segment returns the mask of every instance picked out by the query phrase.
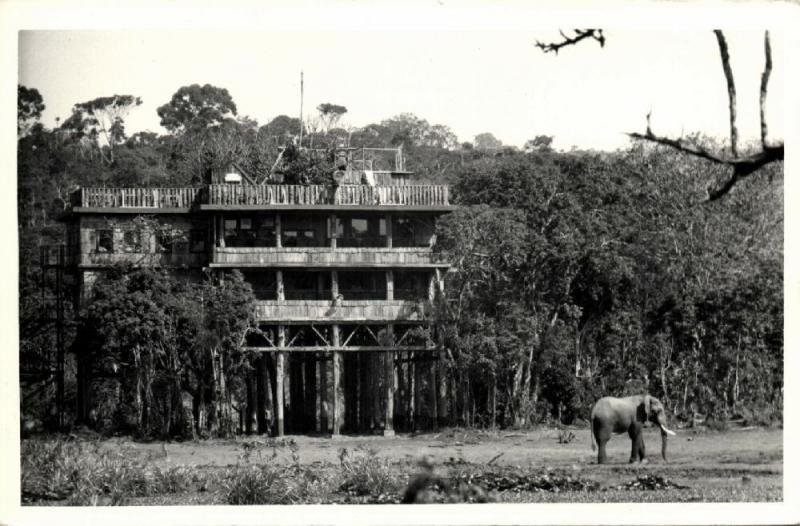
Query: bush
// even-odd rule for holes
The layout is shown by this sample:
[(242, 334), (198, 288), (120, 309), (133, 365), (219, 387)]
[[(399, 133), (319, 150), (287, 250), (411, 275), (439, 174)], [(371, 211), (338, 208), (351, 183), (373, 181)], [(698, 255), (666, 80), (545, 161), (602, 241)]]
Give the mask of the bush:
[(340, 449), (339, 456), (343, 481), (340, 486), (340, 490), (344, 491), (351, 495), (358, 496), (378, 496), (398, 492), (400, 488), (389, 462), (387, 458), (378, 458), (377, 451), (360, 447), (351, 453), (345, 448)]
[(297, 499), (292, 498), (290, 489), (281, 475), (281, 470), (271, 465), (243, 466), (238, 466), (226, 475), (224, 485), (227, 503), (235, 505), (284, 504), (290, 504)]
[(67, 438), (59, 438), (55, 440), (30, 440), (22, 442), (21, 464), (22, 501), (51, 500), (65, 501), (70, 505), (96, 505), (100, 504), (123, 505), (129, 503), (131, 498), (151, 494), (152, 485), (144, 465), (131, 459), (122, 452), (114, 454), (100, 450), (98, 442), (83, 443)]

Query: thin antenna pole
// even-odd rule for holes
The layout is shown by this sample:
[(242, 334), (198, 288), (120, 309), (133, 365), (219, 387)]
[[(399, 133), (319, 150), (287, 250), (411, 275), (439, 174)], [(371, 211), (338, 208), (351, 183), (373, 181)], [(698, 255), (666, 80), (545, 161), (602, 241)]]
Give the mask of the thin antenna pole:
[(304, 87), (303, 76), (303, 72), (301, 69), (300, 88), (300, 126), (299, 147), (303, 146), (302, 145), (303, 133), (303, 95)]

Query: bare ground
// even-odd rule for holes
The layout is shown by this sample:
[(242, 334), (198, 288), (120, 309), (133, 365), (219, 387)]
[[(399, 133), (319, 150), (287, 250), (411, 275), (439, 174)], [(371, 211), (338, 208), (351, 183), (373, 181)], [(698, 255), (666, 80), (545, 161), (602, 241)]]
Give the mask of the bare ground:
[[(682, 430), (669, 440), (668, 463), (660, 458), (660, 437), (656, 429), (646, 429), (645, 442), (648, 448), (648, 463), (628, 465), (630, 442), (626, 435), (615, 436), (608, 445), (609, 464), (597, 465), (595, 452), (591, 450), (589, 430), (585, 428), (573, 428), (574, 440), (565, 444), (558, 443), (559, 431), (552, 429), (529, 431), (484, 431), (453, 429), (416, 435), (319, 437), (293, 436), (277, 439), (251, 437), (231, 440), (161, 443), (134, 443), (127, 439), (110, 439), (103, 442), (103, 448), (123, 448), (156, 464), (194, 467), (198, 469), (210, 469), (241, 464), (244, 444), (259, 445), (263, 451), (276, 456), (271, 462), (316, 465), (321, 469), (337, 464), (341, 449), (368, 448), (398, 464), (413, 465), (424, 456), (441, 467), (463, 465), (499, 469), (520, 469), (565, 474), (596, 482), (603, 491), (507, 492), (499, 495), (504, 502), (581, 502), (774, 501), (783, 499), (783, 433), (781, 429), (737, 429), (721, 432), (697, 430)], [(646, 491), (624, 486), (647, 474), (664, 478), (685, 487)]]

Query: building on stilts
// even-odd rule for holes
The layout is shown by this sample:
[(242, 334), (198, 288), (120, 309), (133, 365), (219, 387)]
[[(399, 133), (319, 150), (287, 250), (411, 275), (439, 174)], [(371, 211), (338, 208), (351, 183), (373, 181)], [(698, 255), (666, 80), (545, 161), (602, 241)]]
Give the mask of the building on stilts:
[[(415, 184), (403, 165), (402, 150), (398, 150), (390, 170), (372, 170), (364, 149), (348, 148), (339, 152), (345, 162), (326, 185), (288, 185), (266, 178), (261, 182), (231, 165), (201, 186), (180, 188), (79, 188), (72, 196), (70, 212), (66, 217), (68, 266), (74, 271), (81, 290), (79, 301), (88, 301), (92, 284), (104, 270), (117, 263), (153, 264), (199, 280), (204, 272), (226, 273), (238, 269), (252, 286), (256, 299), (255, 309), (260, 331), (247, 337), (245, 350), (259, 355), (253, 378), (259, 422), (268, 421), (272, 434), (392, 433), (435, 427), (442, 411), (438, 395), (441, 372), (437, 351), (423, 333), (432, 328), (431, 303), (449, 265), (434, 254), (436, 219), (452, 209), (446, 185)], [(136, 217), (156, 220), (178, 234), (172, 240), (135, 228)]]

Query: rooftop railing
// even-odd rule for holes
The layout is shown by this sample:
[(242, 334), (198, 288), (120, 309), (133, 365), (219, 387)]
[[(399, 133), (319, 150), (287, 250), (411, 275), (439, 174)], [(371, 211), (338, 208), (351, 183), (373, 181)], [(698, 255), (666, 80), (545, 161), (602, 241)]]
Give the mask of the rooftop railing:
[(88, 187), (77, 190), (78, 202), (72, 204), (78, 206), (100, 208), (190, 208), (198, 202), (203, 191), (203, 187), (159, 188), (149, 188), (145, 187), (131, 188), (122, 188)]
[(221, 206), (254, 205), (349, 205), (366, 206), (385, 205), (408, 206), (449, 206), (449, 187), (445, 185), (385, 185), (381, 186), (353, 185), (328, 186), (324, 185), (265, 185), (213, 184), (206, 187), (163, 188), (82, 188), (73, 193), (72, 206), (99, 208), (190, 208), (198, 204)]

